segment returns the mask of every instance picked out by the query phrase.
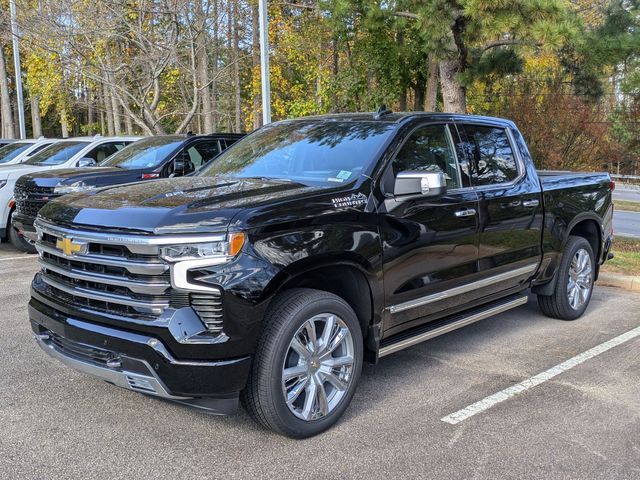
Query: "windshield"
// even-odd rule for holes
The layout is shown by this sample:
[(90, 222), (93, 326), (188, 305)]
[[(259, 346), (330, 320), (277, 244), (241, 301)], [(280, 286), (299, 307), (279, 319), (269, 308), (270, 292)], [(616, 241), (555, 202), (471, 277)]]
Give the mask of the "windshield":
[(33, 145), (32, 143), (20, 142), (14, 142), (0, 147), (0, 164), (8, 163), (26, 150)]
[(178, 137), (154, 137), (140, 140), (124, 148), (111, 156), (98, 165), (102, 167), (117, 167), (125, 169), (140, 169), (153, 168), (159, 165), (176, 149), (184, 142), (184, 138)]
[(59, 165), (64, 163), (75, 155), (83, 148), (87, 146), (90, 142), (76, 141), (62, 141), (55, 143), (34, 155), (24, 163), (31, 165)]
[(319, 121), (296, 121), (267, 126), (248, 136), (220, 155), (217, 160), (200, 172), (199, 176), (228, 176), (239, 178), (259, 177), (294, 181), (311, 186), (329, 186), (353, 180), (374, 160), (376, 154), (395, 129), (395, 125), (381, 122)]

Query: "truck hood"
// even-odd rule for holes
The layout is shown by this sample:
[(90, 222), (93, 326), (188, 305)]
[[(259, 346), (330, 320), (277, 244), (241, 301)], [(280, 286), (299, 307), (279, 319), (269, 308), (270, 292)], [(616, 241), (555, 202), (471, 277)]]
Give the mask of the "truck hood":
[(36, 172), (25, 175), (21, 181), (30, 182), (40, 187), (54, 187), (62, 185), (71, 185), (75, 183), (81, 182), (89, 186), (100, 187), (104, 186), (117, 185), (139, 181), (144, 170), (133, 170), (111, 167), (88, 167), (86, 168), (53, 169), (42, 172)]
[[(332, 188), (310, 187), (298, 183), (276, 180), (189, 177), (166, 180), (158, 180), (135, 184), (107, 188), (63, 196), (47, 204), (40, 212), (39, 216), (46, 221), (61, 225), (108, 229), (123, 231), (130, 230), (156, 234), (175, 233), (206, 233), (224, 230), (228, 228), (242, 229), (254, 226), (266, 208), (270, 211), (276, 210), (286, 218), (290, 219), (295, 205), (301, 205), (300, 199), (310, 196), (336, 190)], [(326, 198), (319, 201), (322, 209), (332, 208), (331, 200)], [(313, 202), (305, 202), (305, 212), (314, 215)], [(253, 215), (242, 215), (243, 219), (235, 219), (239, 212), (252, 208)]]
[(14, 180), (26, 174), (33, 173), (33, 172), (50, 170), (55, 167), (46, 167), (34, 165), (16, 164), (12, 164), (10, 165), (6, 165), (0, 166), (0, 180)]

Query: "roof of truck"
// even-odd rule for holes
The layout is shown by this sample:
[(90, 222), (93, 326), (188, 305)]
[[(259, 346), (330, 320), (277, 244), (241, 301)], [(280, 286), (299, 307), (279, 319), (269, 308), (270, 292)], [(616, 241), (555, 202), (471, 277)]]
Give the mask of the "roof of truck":
[(302, 121), (309, 120), (332, 121), (359, 122), (379, 122), (400, 124), (410, 120), (422, 118), (426, 120), (458, 121), (495, 122), (512, 124), (511, 120), (495, 117), (452, 113), (430, 112), (392, 112), (387, 110), (376, 112), (344, 113), (328, 114), (304, 117), (283, 121)]

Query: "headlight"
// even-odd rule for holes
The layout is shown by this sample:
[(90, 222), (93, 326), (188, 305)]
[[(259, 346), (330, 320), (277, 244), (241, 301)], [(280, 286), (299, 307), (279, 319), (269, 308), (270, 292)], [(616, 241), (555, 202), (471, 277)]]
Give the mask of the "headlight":
[(225, 240), (211, 242), (165, 246), (161, 248), (160, 253), (161, 258), (168, 262), (172, 263), (193, 260), (201, 260), (214, 258), (233, 257), (237, 255), (241, 250), (244, 244), (245, 238), (244, 233), (235, 232), (237, 233), (230, 233)]
[(85, 183), (80, 181), (69, 185), (59, 185), (54, 188), (54, 194), (67, 194), (79, 192), (89, 190), (96, 187), (90, 185), (86, 185)]
[(6, 180), (2, 180), (1, 182), (0, 180), (0, 189), (4, 187), (7, 183), (7, 181)]

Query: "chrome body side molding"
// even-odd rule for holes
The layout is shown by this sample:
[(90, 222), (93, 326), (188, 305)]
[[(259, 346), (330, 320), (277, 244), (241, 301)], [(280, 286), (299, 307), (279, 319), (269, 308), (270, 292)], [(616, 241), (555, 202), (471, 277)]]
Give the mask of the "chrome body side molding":
[(459, 295), (500, 282), (535, 272), (538, 267), (538, 262), (522, 267), (477, 281), (440, 292), (428, 295), (423, 297), (387, 307), (389, 312), (393, 314), (422, 306)]

